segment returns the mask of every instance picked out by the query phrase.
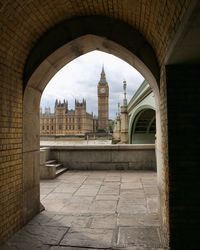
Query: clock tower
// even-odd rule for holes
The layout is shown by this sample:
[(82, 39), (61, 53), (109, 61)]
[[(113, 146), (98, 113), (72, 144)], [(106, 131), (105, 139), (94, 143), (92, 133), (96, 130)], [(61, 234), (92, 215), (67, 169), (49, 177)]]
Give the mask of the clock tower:
[(108, 126), (109, 112), (109, 87), (107, 82), (106, 77), (104, 70), (104, 67), (102, 67), (102, 70), (100, 80), (98, 84), (98, 105), (98, 128), (101, 129), (108, 131), (109, 125)]

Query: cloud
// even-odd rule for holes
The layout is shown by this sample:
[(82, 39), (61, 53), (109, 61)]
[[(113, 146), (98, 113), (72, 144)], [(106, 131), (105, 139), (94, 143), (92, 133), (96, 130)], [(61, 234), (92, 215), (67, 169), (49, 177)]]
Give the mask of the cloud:
[(57, 99), (62, 100), (67, 99), (69, 104), (69, 109), (74, 108), (74, 102), (75, 98), (81, 101), (84, 97), (87, 102), (87, 111), (91, 113), (92, 112), (97, 115), (97, 105), (98, 101), (97, 96), (97, 85), (99, 81), (103, 63), (109, 87), (109, 110), (110, 118), (114, 118), (117, 111), (117, 104), (118, 102), (122, 103), (123, 97), (123, 80), (126, 80), (127, 84), (127, 96), (130, 100), (133, 95), (144, 79), (140, 73), (124, 61), (112, 55), (103, 52), (93, 51), (81, 56), (64, 66), (50, 81), (44, 91), (41, 100), (41, 107), (50, 106), (53, 112), (55, 101)]

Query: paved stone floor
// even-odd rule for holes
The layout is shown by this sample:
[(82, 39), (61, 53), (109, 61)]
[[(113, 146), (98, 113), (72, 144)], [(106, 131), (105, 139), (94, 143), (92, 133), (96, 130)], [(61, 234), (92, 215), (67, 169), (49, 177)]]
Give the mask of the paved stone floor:
[(126, 172), (114, 171), (77, 171), (79, 172), (68, 171), (56, 179), (47, 181), (41, 181), (41, 200), (46, 209), (38, 215), (27, 225), (10, 239), (5, 246), (0, 247), (0, 249), (7, 250), (17, 249), (26, 250), (42, 249), (43, 250), (77, 250), (102, 249), (145, 250), (162, 249), (161, 239), (159, 231), (159, 224), (157, 212), (158, 202), (158, 194), (156, 186), (156, 173), (152, 172), (130, 171)]

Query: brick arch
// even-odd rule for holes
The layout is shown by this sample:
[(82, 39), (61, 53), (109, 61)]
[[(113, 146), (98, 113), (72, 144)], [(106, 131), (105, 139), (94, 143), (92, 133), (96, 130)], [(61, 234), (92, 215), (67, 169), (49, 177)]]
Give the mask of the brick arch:
[[(64, 65), (81, 55), (96, 49), (98, 46), (98, 49), (104, 52), (110, 53), (124, 60), (138, 70), (145, 78), (151, 86), (155, 95), (156, 105), (156, 109), (157, 135), (159, 143), (161, 144), (160, 112), (160, 97), (158, 83), (152, 72), (145, 63), (140, 60), (133, 52), (113, 41), (101, 36), (91, 35), (86, 35), (75, 39), (60, 47), (44, 59), (32, 73), (26, 84), (24, 91), (23, 106), (23, 169), (24, 181), (28, 186), (24, 190), (24, 221), (29, 220), (33, 215), (39, 211), (39, 179), (37, 173), (39, 173), (39, 105), (42, 92), (49, 81)], [(162, 166), (162, 162), (158, 156), (157, 160), (157, 164), (159, 167), (158, 171)], [(30, 173), (34, 173), (34, 174), (30, 179)]]
[[(22, 172), (22, 153), (24, 164), (30, 156), (29, 151), (33, 153), (36, 159), (30, 167), (33, 168), (34, 164), (38, 165), (37, 154), (37, 150), (31, 144), (33, 141), (38, 149), (39, 145), (39, 138), (24, 137), (24, 128), (21, 126), (26, 123), (30, 127), (34, 125), (28, 117), (21, 114), (24, 112), (31, 113), (32, 111), (36, 112), (36, 107), (39, 103), (41, 91), (31, 87), (25, 90), (33, 93), (32, 98), (28, 98), (28, 94), (23, 96), (23, 91), (24, 85), (32, 74), (38, 64), (37, 63), (30, 74), (24, 74), (25, 65), (32, 50), (37, 43), (45, 33), (59, 23), (79, 16), (104, 16), (117, 19), (135, 28), (146, 39), (155, 52), (159, 65), (162, 65), (168, 46), (180, 23), (183, 18), (189, 4), (189, 0), (184, 2), (178, 1), (170, 2), (170, 8), (167, 0), (154, 0), (151, 6), (148, 1), (90, 1), (79, 1), (59, 0), (55, 1), (47, 0), (42, 1), (38, 0), (32, 0), (28, 1), (6, 1), (0, 4), (1, 20), (2, 25), (1, 27), (0, 40), (1, 46), (0, 55), (4, 62), (0, 65), (1, 69), (1, 81), (0, 85), (4, 91), (3, 92), (0, 111), (2, 131), (6, 131), (6, 139), (1, 146), (5, 148), (5, 153), (10, 156), (10, 160), (4, 159), (6, 163), (5, 170), (8, 176), (3, 185), (1, 198), (8, 201), (3, 203), (3, 215), (2, 224), (5, 229), (1, 239), (5, 239), (15, 231), (23, 224), (22, 215), (25, 215), (25, 221), (32, 216), (39, 207), (38, 205), (31, 207), (31, 204), (34, 199), (31, 191), (39, 189), (27, 181)], [(29, 190), (26, 194), (22, 197), (24, 189)], [(9, 188), (11, 191), (8, 197), (6, 192)], [(14, 172), (16, 176), (15, 181), (12, 181), (13, 177)], [(161, 86), (161, 92), (164, 91), (165, 86)], [(23, 199), (27, 205), (23, 206), (22, 200)], [(102, 31), (107, 28), (101, 25)], [(14, 147), (16, 153), (11, 153)], [(11, 141), (16, 141), (13, 146)], [(127, 46), (127, 51), (131, 48)], [(40, 117), (36, 116), (36, 121)], [(37, 181), (37, 176), (33, 181)], [(15, 200), (11, 199), (14, 195)], [(17, 208), (14, 212), (13, 207)], [(155, 73), (153, 78), (155, 81)], [(142, 57), (138, 55), (141, 60)], [(147, 61), (146, 64), (150, 65)]]
[[(157, 81), (159, 82), (160, 72), (159, 67), (156, 56), (154, 51), (146, 39), (135, 29), (131, 26), (121, 21), (115, 19), (102, 16), (89, 16), (85, 17), (74, 18), (70, 20), (66, 20), (58, 24), (54, 27), (45, 32), (41, 38), (37, 42), (34, 46), (29, 55), (26, 61), (23, 78), (24, 80), (24, 88), (27, 82), (31, 75), (42, 62), (49, 56), (58, 49), (66, 44), (71, 42), (80, 37), (88, 35), (93, 35), (106, 38), (102, 42), (101, 47), (98, 42), (95, 46), (94, 41), (92, 49), (103, 50), (109, 50), (111, 49), (106, 40), (112, 41), (122, 46), (133, 53), (135, 56), (147, 66)], [(88, 47), (86, 43), (81, 46), (77, 45), (73, 42), (73, 48), (74, 53), (77, 57), (85, 53), (85, 50), (89, 49), (89, 45)]]
[[(191, 110), (187, 111), (185, 99), (182, 93), (190, 97), (190, 105), (199, 99), (195, 97), (194, 89), (198, 89), (199, 78), (197, 74), (199, 67), (189, 66), (186, 64), (199, 62), (198, 44), (199, 38), (198, 20), (199, 14), (199, 1), (184, 0), (180, 1), (157, 0), (149, 2), (149, 0), (135, 1), (126, 0), (122, 1), (109, 1), (47, 0), (11, 1), (0, 2), (1, 29), (0, 36), (0, 55), (1, 59), (0, 70), (0, 86), (1, 90), (0, 107), (0, 132), (2, 137), (0, 145), (2, 151), (0, 160), (2, 164), (1, 183), (2, 215), (0, 225), (3, 230), (0, 236), (1, 242), (22, 226), (22, 195), (24, 188), (31, 188), (23, 179), (22, 166), (22, 151), (25, 144), (21, 142), (23, 131), (22, 125), (23, 77), (25, 63), (32, 49), (45, 32), (64, 20), (80, 16), (96, 15), (111, 17), (123, 21), (136, 29), (143, 35), (154, 50), (159, 63), (162, 68), (160, 87), (163, 145), (159, 144), (161, 157), (165, 163), (159, 177), (159, 186), (160, 190), (170, 187), (169, 194), (164, 195), (162, 199), (164, 206), (160, 209), (163, 216), (163, 223), (166, 227), (166, 231), (168, 234), (169, 212), (171, 221), (170, 235), (171, 245), (177, 246), (181, 249), (188, 246), (199, 246), (198, 227), (196, 223), (196, 213), (198, 205), (193, 194), (194, 182), (198, 183), (198, 169), (195, 164), (199, 165), (199, 159), (191, 159), (192, 164), (189, 169), (187, 164), (183, 166), (183, 158), (188, 163), (188, 155), (193, 156), (193, 147), (185, 154), (177, 154), (174, 158), (174, 153), (181, 144), (178, 139), (180, 135), (178, 130), (182, 125), (182, 119), (177, 123), (176, 115), (182, 110), (184, 114), (190, 114)], [(184, 120), (186, 126), (194, 128), (191, 123), (194, 119), (198, 121), (199, 113), (196, 109), (193, 114), (193, 119)], [(165, 71), (165, 63), (185, 63), (186, 67), (171, 66)], [(180, 201), (180, 191), (187, 182), (187, 192)], [(184, 79), (185, 88), (180, 92), (178, 83), (183, 84)], [(38, 104), (37, 97), (26, 101)], [(189, 40), (194, 51), (188, 51), (188, 42)], [(168, 134), (170, 130), (175, 131), (170, 140)], [(184, 140), (190, 143), (191, 132)], [(168, 115), (177, 108), (172, 116), (168, 120)], [(179, 109), (175, 100), (181, 100)], [(26, 110), (31, 112), (31, 106), (27, 105)], [(197, 139), (195, 132), (199, 131), (194, 129), (193, 134)], [(173, 82), (174, 76), (179, 76)], [(171, 195), (170, 206), (168, 200)], [(186, 179), (182, 177), (187, 173)], [(174, 87), (177, 91), (174, 95)], [(184, 201), (187, 195), (187, 202)], [(177, 158), (181, 155), (181, 159)]]

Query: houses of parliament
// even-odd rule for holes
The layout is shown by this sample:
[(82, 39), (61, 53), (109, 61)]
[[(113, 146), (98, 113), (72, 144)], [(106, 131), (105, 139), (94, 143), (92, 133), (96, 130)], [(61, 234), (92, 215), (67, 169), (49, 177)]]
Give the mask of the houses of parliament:
[(106, 75), (103, 66), (99, 82), (97, 87), (98, 103), (98, 118), (94, 115), (87, 112), (86, 105), (86, 101), (84, 98), (81, 103), (75, 99), (75, 109), (68, 109), (68, 103), (66, 99), (62, 102), (58, 100), (55, 101), (54, 112), (55, 113), (51, 113), (50, 107), (45, 107), (44, 113), (40, 107), (40, 135), (73, 135), (84, 134), (92, 132), (96, 132), (97, 130), (102, 131), (108, 131), (109, 123), (108, 125), (109, 117), (109, 86), (106, 79)]

